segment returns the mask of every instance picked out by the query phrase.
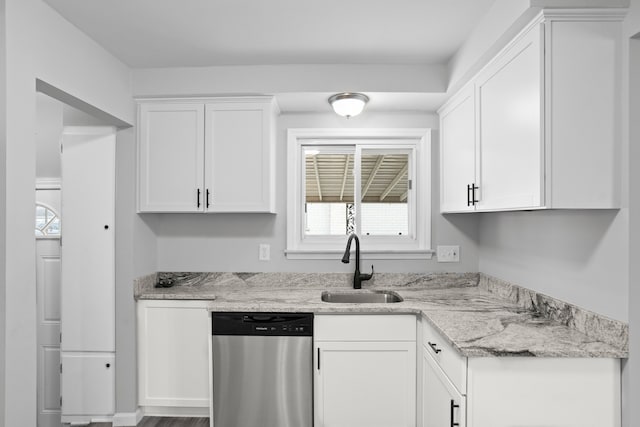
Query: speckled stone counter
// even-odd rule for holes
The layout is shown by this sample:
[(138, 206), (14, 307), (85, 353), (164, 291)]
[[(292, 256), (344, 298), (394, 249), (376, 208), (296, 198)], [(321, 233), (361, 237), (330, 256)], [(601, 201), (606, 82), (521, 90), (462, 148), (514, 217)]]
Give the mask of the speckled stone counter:
[[(385, 289), (397, 292), (404, 300), (398, 303), (386, 304), (350, 304), (321, 302), (321, 291), (354, 292), (351, 288), (352, 275), (343, 273), (158, 273), (136, 279), (135, 295), (137, 299), (206, 300), (211, 311), (309, 312), (320, 313), (408, 313), (420, 315), (437, 329), (465, 357), (499, 356), (574, 357), (600, 357), (623, 358), (628, 357), (628, 328), (625, 323), (613, 320), (503, 281), (477, 273), (455, 274), (404, 274), (376, 273), (373, 280), (364, 283), (362, 292)], [(158, 284), (171, 287), (154, 287)]]

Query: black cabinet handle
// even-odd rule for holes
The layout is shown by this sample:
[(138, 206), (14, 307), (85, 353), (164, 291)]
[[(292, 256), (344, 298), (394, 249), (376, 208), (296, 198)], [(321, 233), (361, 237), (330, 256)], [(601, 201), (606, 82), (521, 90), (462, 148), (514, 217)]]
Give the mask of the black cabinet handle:
[(459, 408), (459, 405), (455, 404), (454, 400), (452, 399), (450, 402), (450, 426), (453, 427), (459, 426), (459, 423), (455, 422), (454, 421), (454, 410), (455, 408)]
[(201, 191), (198, 187), (197, 192), (197, 208), (200, 208), (201, 205), (200, 200), (200, 195)]
[(436, 354), (440, 353), (442, 350), (437, 348), (437, 344), (435, 343), (428, 342), (428, 344)]
[(320, 370), (320, 349), (318, 346), (317, 351), (317, 369)]
[(472, 186), (471, 185), (467, 185), (467, 206), (471, 206), (471, 199), (470, 194), (472, 190)]
[(208, 188), (206, 191), (206, 207), (209, 208), (210, 206), (210, 191)]
[(472, 205), (474, 205), (474, 206), (479, 202), (476, 198), (476, 190), (477, 190), (480, 188), (474, 184), (476, 183), (473, 183), (472, 186)]

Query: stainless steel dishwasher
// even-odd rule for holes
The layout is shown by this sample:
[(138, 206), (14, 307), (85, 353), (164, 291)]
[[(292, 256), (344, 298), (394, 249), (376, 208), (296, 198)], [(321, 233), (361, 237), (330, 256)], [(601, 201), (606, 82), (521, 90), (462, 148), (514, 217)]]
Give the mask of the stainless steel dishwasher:
[(212, 375), (213, 379), (212, 402), (214, 427), (313, 427), (312, 375), (313, 371), (313, 313), (267, 313), (213, 312), (212, 317)]

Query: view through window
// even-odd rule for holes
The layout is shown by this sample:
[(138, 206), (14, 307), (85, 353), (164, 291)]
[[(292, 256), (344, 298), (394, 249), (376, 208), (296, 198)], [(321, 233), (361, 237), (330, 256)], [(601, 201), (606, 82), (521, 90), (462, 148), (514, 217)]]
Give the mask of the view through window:
[[(305, 234), (311, 236), (344, 236), (355, 232), (361, 235), (374, 236), (406, 236), (410, 234), (410, 214), (409, 205), (411, 180), (410, 175), (410, 150), (370, 148), (355, 146), (325, 147), (307, 146), (304, 151), (305, 175)], [(355, 203), (357, 197), (361, 203)]]

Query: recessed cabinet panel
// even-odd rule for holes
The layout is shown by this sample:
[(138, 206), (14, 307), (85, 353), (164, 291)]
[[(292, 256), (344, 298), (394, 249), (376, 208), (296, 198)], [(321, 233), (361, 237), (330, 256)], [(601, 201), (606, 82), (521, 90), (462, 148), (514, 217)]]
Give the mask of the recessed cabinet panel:
[(205, 210), (211, 212), (270, 211), (270, 180), (264, 178), (269, 176), (270, 156), (269, 110), (262, 104), (206, 104), (205, 186), (209, 199)]
[(541, 127), (542, 71), (540, 44), (540, 27), (536, 26), (521, 40), (513, 46), (505, 56), (488, 67), (480, 77), (477, 86), (477, 91), (479, 118), (479, 142), (480, 158), (479, 201), (478, 208), (490, 210), (540, 207), (542, 203), (542, 187), (543, 183), (542, 162), (543, 149)]
[(453, 385), (430, 355), (428, 349), (423, 348), (422, 359), (422, 391), (423, 395), (422, 408), (422, 427), (433, 427), (454, 426), (465, 427), (466, 423), (465, 417), (466, 413), (466, 400)]
[(203, 210), (203, 187), (204, 167), (202, 154), (204, 147), (204, 104), (181, 104), (169, 103), (167, 104), (144, 104), (140, 106), (139, 159), (139, 212), (195, 212)]
[(411, 427), (415, 425), (415, 342), (318, 342), (316, 352), (320, 365), (316, 359), (316, 427)]
[(96, 415), (110, 415), (114, 413), (115, 407), (114, 403), (115, 393), (115, 353), (76, 353), (66, 354), (62, 353), (62, 370), (61, 381), (63, 422), (72, 422), (72, 418), (66, 419), (64, 418), (89, 414)]
[(441, 212), (473, 211), (474, 207), (471, 201), (473, 194), (469, 187), (475, 184), (475, 104), (474, 87), (471, 85), (464, 89), (446, 110), (441, 113)]
[(209, 407), (209, 369), (208, 346), (209, 326), (206, 302), (180, 301), (144, 301), (138, 303), (138, 370), (139, 404), (145, 406), (196, 407)]

